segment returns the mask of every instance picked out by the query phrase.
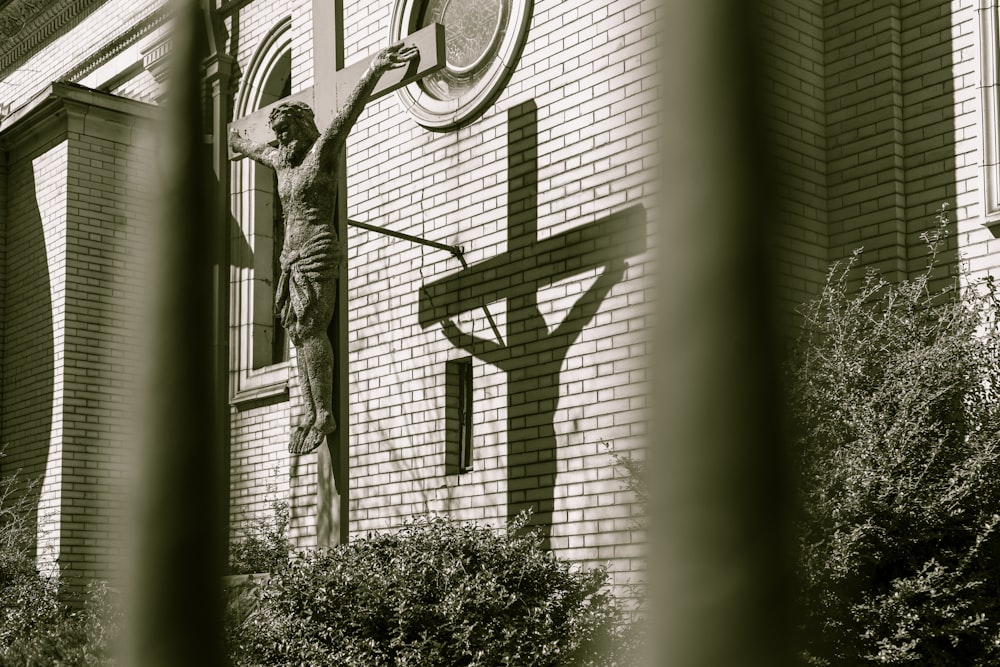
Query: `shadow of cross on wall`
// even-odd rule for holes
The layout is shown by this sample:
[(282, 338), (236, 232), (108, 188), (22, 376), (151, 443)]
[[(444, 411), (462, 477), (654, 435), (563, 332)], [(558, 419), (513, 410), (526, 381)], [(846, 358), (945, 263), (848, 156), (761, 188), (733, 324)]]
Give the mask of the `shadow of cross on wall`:
[[(568, 351), (595, 314), (611, 288), (623, 278), (626, 258), (646, 251), (645, 209), (638, 205), (539, 241), (538, 236), (537, 197), (537, 110), (532, 100), (510, 109), (508, 123), (508, 229), (507, 252), (421, 287), (419, 321), (423, 329), (439, 322), (450, 343), (505, 372), (507, 385), (507, 503), (509, 520), (525, 509), (532, 508), (531, 527), (540, 528), (546, 548), (550, 542), (557, 458), (554, 420), (560, 396), (560, 373)], [(538, 289), (598, 268), (603, 269), (591, 287), (578, 298), (563, 320), (550, 332), (538, 306)], [(461, 332), (451, 318), (502, 299), (507, 301), (506, 333), (499, 342)]]

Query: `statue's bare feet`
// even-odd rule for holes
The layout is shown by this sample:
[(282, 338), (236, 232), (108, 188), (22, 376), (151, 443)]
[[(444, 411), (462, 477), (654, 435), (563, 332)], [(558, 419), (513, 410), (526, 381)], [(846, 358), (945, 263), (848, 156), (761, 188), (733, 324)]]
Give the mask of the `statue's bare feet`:
[(327, 434), (317, 427), (313, 426), (299, 441), (299, 451), (294, 453), (305, 454), (314, 450), (322, 444), (325, 439)]
[(320, 409), (317, 413), (313, 427), (324, 434), (329, 434), (336, 430), (336, 421), (330, 412)]
[(316, 417), (315, 412), (309, 411), (301, 417), (297, 426), (292, 435), (289, 446), (289, 453), (296, 454), (302, 453), (302, 442), (312, 427)]
[(311, 427), (307, 425), (305, 426), (299, 425), (293, 432), (289, 445), (288, 451), (293, 454), (301, 453), (301, 444), (304, 437), (308, 432)]

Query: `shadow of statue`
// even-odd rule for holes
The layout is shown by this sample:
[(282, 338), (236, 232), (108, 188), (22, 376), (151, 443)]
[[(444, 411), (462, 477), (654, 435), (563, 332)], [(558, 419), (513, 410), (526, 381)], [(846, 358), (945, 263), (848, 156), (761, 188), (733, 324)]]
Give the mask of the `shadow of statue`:
[(546, 548), (549, 542), (554, 506), (553, 493), (556, 475), (557, 445), (554, 421), (559, 399), (561, 369), (570, 348), (593, 317), (610, 289), (623, 278), (626, 264), (618, 260), (608, 264), (595, 282), (575, 303), (563, 321), (550, 333), (538, 306), (534, 292), (517, 300), (507, 314), (509, 325), (506, 345), (461, 332), (451, 320), (442, 321), (443, 332), (453, 345), (504, 371), (508, 379), (507, 408), (507, 466), (508, 472), (507, 489), (508, 519), (529, 508), (532, 512), (531, 525), (541, 528)]
[[(537, 194), (538, 188), (537, 145), (537, 110), (532, 100), (511, 109), (508, 126), (508, 252), (421, 287), (420, 322), (424, 328), (440, 321), (444, 336), (455, 346), (505, 372), (507, 383), (507, 511), (509, 520), (528, 508), (533, 512), (529, 528), (540, 528), (546, 548), (550, 543), (558, 454), (554, 422), (560, 398), (562, 368), (570, 350), (614, 286), (622, 280), (627, 266), (624, 258), (645, 251), (645, 211), (636, 205), (605, 218), (538, 240)], [(596, 269), (601, 271), (590, 287), (578, 297), (562, 321), (550, 331), (538, 305), (538, 291), (546, 285)], [(499, 299), (507, 300), (505, 335), (494, 328), (495, 341), (461, 331), (451, 318), (478, 307), (483, 307)]]

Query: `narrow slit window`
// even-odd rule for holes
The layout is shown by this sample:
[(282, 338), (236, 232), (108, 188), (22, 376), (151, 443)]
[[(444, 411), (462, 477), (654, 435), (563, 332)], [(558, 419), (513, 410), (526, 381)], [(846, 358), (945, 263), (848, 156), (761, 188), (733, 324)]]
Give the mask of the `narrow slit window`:
[(472, 438), (473, 412), (473, 367), (471, 358), (447, 362), (447, 386), (446, 390), (447, 436), (446, 468), (448, 474), (458, 474), (471, 471), (473, 467), (473, 442)]

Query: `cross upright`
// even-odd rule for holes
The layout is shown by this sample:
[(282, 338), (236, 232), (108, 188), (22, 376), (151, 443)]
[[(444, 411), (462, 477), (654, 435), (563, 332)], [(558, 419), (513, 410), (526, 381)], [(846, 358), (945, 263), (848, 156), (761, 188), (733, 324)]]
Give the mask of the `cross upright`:
[(347, 541), (348, 490), (347, 319), (346, 253), (342, 249), (347, 236), (346, 167), (344, 148), (348, 134), (366, 103), (445, 66), (443, 26), (431, 25), (349, 68), (343, 68), (343, 14), (340, 0), (312, 0), (314, 85), (230, 123), (230, 160), (246, 156), (277, 171), (278, 190), (287, 223), (275, 301), (283, 325), (295, 345), (304, 410), (290, 440), (293, 470), (299, 466), (298, 456), (318, 449), (316, 511), (318, 544), (328, 545)]

